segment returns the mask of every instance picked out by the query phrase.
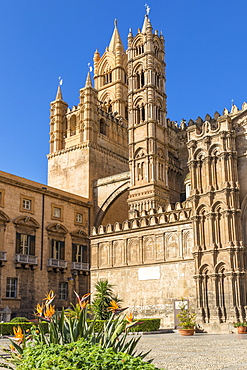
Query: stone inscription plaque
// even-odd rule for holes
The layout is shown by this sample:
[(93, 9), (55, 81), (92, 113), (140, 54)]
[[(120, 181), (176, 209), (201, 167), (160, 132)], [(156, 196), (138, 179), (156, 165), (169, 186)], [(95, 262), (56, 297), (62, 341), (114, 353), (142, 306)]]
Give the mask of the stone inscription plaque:
[(138, 280), (155, 280), (160, 279), (160, 267), (158, 266), (153, 266), (155, 267), (151, 267), (139, 268), (138, 271)]

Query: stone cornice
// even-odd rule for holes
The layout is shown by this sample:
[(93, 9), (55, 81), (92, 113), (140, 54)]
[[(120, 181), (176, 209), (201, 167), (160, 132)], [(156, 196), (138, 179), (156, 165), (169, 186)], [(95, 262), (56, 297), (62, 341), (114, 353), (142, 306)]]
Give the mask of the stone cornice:
[(96, 150), (102, 153), (109, 155), (114, 158), (121, 161), (122, 162), (127, 163), (128, 161), (128, 159), (124, 157), (113, 152), (109, 149), (104, 148), (100, 146), (95, 143), (89, 142), (85, 143), (83, 143), (75, 145), (69, 148), (60, 150), (58, 151), (47, 155), (48, 160), (54, 157), (56, 157), (62, 154), (64, 154), (72, 151), (84, 149), (88, 148), (89, 149), (91, 148)]
[(38, 182), (33, 182), (17, 176), (0, 171), (0, 183), (4, 183), (12, 186), (17, 187), (34, 192), (47, 195), (48, 196), (79, 205), (86, 207), (91, 207), (91, 204), (89, 204), (87, 198), (80, 197), (79, 195), (75, 195), (56, 188), (50, 187), (44, 184), (36, 183)]

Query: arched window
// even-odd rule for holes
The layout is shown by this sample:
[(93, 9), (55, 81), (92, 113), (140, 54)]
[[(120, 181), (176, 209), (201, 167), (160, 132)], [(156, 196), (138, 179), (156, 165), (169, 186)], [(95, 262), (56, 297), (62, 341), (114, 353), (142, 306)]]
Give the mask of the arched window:
[(145, 80), (144, 73), (145, 72), (141, 71), (140, 78), (140, 87), (144, 87), (145, 83)]
[(137, 113), (136, 118), (137, 116), (137, 122), (135, 123), (139, 124), (141, 119), (140, 118), (140, 110), (139, 106), (137, 106), (136, 113)]
[(217, 270), (217, 276), (216, 295), (216, 304), (218, 308), (220, 321), (223, 322), (225, 322), (227, 317), (226, 307), (225, 303), (226, 297), (226, 291), (225, 287), (226, 283), (225, 266), (224, 264), (221, 264), (219, 268)]
[(154, 52), (156, 57), (160, 56), (159, 55), (159, 49), (158, 45), (155, 44), (154, 47)]
[(125, 110), (125, 118), (128, 119), (128, 107), (126, 105)]
[(145, 109), (144, 104), (141, 109), (141, 120), (144, 121), (145, 121)]
[(161, 111), (160, 107), (156, 107), (156, 117), (157, 121), (161, 122), (159, 121), (161, 121)]
[(106, 135), (106, 123), (104, 119), (100, 119), (100, 133), (104, 135)]
[(72, 136), (76, 134), (76, 117), (74, 114), (70, 119), (70, 136)]
[(139, 55), (144, 53), (144, 45), (142, 44), (138, 44), (136, 48), (136, 53), (134, 54)]
[(108, 84), (112, 82), (112, 72), (111, 71), (104, 74), (104, 84)]

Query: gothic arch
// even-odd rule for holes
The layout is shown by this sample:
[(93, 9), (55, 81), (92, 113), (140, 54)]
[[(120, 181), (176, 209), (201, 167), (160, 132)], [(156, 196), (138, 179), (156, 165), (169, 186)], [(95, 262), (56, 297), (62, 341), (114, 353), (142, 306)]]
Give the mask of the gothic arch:
[(109, 90), (105, 91), (100, 97), (100, 100), (104, 102), (105, 103), (109, 103), (109, 101), (113, 101), (114, 99), (114, 94), (110, 91)]
[(139, 55), (143, 53), (144, 53), (144, 44), (145, 40), (142, 34), (140, 34), (136, 36), (136, 38), (133, 43), (133, 47), (135, 51), (134, 50), (135, 55)]
[(205, 204), (201, 204), (196, 210), (196, 214), (198, 215), (204, 211), (207, 213), (209, 212), (209, 207)]
[(104, 74), (109, 72), (113, 70), (115, 63), (114, 59), (114, 55), (109, 53), (105, 53), (99, 62), (98, 73), (100, 75), (104, 75)]
[(211, 208), (214, 213), (218, 208), (221, 208), (222, 210), (226, 209), (226, 204), (224, 202), (220, 201), (216, 201), (212, 206)]
[(145, 157), (147, 153), (146, 154), (146, 149), (142, 147), (141, 147), (137, 149), (134, 154), (134, 158), (136, 159)]
[(209, 263), (207, 263), (203, 264), (202, 266), (200, 266), (199, 270), (199, 274), (203, 274), (207, 271), (210, 274), (212, 274), (214, 270), (214, 269), (213, 265)]
[(141, 105), (144, 104), (145, 104), (145, 100), (143, 96), (141, 95), (143, 94), (139, 94), (136, 98), (133, 103), (133, 107), (136, 108), (136, 107)]
[(204, 159), (206, 154), (205, 151), (200, 148), (199, 148), (196, 150), (195, 151), (193, 155), (193, 158), (196, 160), (202, 160)]
[(210, 146), (208, 151), (209, 155), (213, 155), (214, 156), (219, 155), (222, 150), (222, 146), (218, 144), (214, 144)]
[(214, 269), (215, 271), (215, 273), (219, 273), (222, 272), (223, 268), (225, 271), (229, 271), (231, 270), (229, 265), (230, 264), (224, 261), (219, 261), (216, 265)]
[(105, 201), (100, 208), (96, 216), (94, 226), (97, 227), (100, 225), (107, 211), (118, 197), (119, 197), (125, 192), (129, 189), (130, 185), (129, 181), (127, 181), (119, 187), (114, 191), (111, 194)]
[(140, 62), (138, 63), (134, 66), (133, 73), (134, 74), (139, 73), (137, 72), (144, 71), (145, 69), (143, 63)]

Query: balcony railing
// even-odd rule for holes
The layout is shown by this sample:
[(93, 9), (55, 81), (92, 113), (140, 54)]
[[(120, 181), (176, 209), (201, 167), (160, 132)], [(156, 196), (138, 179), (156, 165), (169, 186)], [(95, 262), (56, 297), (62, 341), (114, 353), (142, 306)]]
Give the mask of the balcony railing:
[(0, 261), (7, 261), (6, 256), (7, 252), (1, 251), (0, 252)]
[(17, 264), (18, 263), (20, 263), (32, 265), (37, 265), (37, 256), (22, 254), (16, 254), (15, 256)]
[(89, 271), (89, 265), (88, 263), (76, 262), (72, 262), (72, 269), (76, 270), (85, 271)]
[(58, 259), (50, 258), (48, 258), (47, 265), (48, 267), (61, 268), (67, 268), (67, 261)]

